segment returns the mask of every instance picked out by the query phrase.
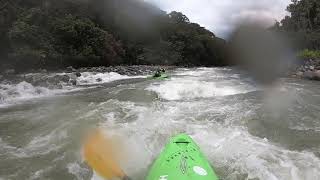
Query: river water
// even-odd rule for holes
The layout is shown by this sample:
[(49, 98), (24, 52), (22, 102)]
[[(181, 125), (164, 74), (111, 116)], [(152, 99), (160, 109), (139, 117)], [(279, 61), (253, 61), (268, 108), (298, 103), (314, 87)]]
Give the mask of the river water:
[[(102, 77), (109, 79), (98, 84), (87, 82), (85, 86), (66, 88), (62, 90), (52, 90), (33, 86), (25, 82), (14, 85), (1, 84), (0, 92), (5, 98), (0, 105), (0, 180), (37, 180), (61, 179), (80, 180), (100, 179), (86, 165), (81, 154), (81, 140), (85, 132), (94, 127), (99, 127), (115, 135), (120, 136), (130, 153), (129, 161), (122, 166), (134, 180), (142, 180), (148, 171), (149, 166), (171, 136), (182, 132), (187, 133), (198, 143), (221, 179), (234, 180), (315, 180), (320, 178), (320, 82), (292, 79), (281, 79), (272, 87), (263, 87), (256, 85), (254, 81), (240, 71), (229, 68), (199, 68), (195, 69), (180, 69), (170, 72), (171, 78), (164, 81), (147, 80), (143, 77), (127, 77), (113, 74), (106, 74)], [(85, 77), (90, 80), (90, 74)]]

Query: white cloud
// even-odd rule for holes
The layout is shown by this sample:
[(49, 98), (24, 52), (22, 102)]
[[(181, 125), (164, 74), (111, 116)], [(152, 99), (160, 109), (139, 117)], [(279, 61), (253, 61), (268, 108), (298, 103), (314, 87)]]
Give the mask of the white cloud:
[(162, 9), (168, 12), (173, 11), (179, 11), (187, 15), (192, 22), (195, 22), (211, 30), (215, 33), (220, 36), (224, 36), (230, 32), (235, 26), (237, 24), (243, 21), (254, 21), (256, 20), (263, 21), (270, 26), (275, 20), (279, 20), (286, 15), (286, 7), (290, 2), (290, 0), (144, 0), (154, 4), (158, 6)]

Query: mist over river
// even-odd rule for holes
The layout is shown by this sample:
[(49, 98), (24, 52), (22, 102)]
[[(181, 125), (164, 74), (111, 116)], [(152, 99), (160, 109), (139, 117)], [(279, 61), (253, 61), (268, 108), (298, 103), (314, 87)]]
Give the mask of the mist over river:
[[(243, 72), (232, 68), (195, 68), (193, 69), (177, 69), (169, 72), (171, 78), (163, 81), (146, 79), (146, 76), (123, 76), (116, 73), (84, 74), (78, 78), (80, 86), (67, 86), (58, 90), (34, 86), (26, 82), (19, 82), (15, 84), (0, 84), (0, 146), (0, 180), (95, 180), (99, 179), (84, 162), (81, 152), (81, 143), (83, 135), (90, 129), (97, 126), (121, 138), (130, 152), (130, 161), (122, 166), (128, 175), (135, 180), (143, 180), (151, 163), (163, 148), (169, 137), (183, 132), (189, 134), (199, 145), (222, 180), (316, 180), (320, 178), (320, 82), (282, 78), (272, 87), (261, 87)], [(102, 80), (98, 83), (94, 81), (98, 76)]]

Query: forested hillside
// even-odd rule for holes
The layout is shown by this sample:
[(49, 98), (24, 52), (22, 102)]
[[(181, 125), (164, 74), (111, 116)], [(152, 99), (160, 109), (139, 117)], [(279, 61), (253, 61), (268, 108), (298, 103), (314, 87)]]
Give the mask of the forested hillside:
[(179, 65), (203, 65), (207, 66), (218, 65), (224, 65), (224, 57), (225, 41), (217, 37), (211, 32), (195, 23), (190, 22), (186, 16), (178, 12), (167, 13), (151, 5), (139, 0), (41, 0), (0, 0), (0, 53), (1, 69), (8, 68), (14, 68), (18, 70), (36, 69), (40, 68), (55, 69), (70, 66), (76, 67), (127, 64), (156, 64)]
[(287, 8), (287, 10), (290, 14), (290, 16), (286, 16), (281, 22), (277, 22), (272, 29), (284, 33), (294, 44), (295, 48), (300, 49), (310, 49), (315, 50), (320, 49), (320, 0), (292, 0), (292, 2)]

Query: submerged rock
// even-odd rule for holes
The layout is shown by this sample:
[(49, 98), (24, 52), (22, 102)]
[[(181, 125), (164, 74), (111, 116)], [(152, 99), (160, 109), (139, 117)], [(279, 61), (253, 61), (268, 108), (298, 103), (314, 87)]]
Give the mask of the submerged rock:
[(309, 71), (305, 71), (307, 72), (304, 72), (303, 77), (307, 79), (312, 79), (314, 75), (313, 72)]
[(55, 75), (53, 78), (53, 80), (67, 83), (69, 82), (70, 78), (68, 75)]
[(310, 70), (314, 70), (315, 69), (314, 66), (310, 66), (309, 68)]
[(79, 72), (77, 72), (75, 73), (76, 77), (81, 77), (81, 73)]
[(0, 102), (3, 102), (5, 99), (3, 95), (1, 93), (0, 95)]
[(314, 75), (314, 80), (316, 80), (320, 81), (320, 70), (315, 71), (315, 75), (314, 73), (315, 77)]
[(77, 80), (73, 79), (72, 78), (69, 82), (70, 84), (76, 86), (77, 84)]
[(72, 66), (68, 66), (70, 67), (67, 67), (67, 72), (73, 72), (77, 70), (72, 67)]
[(96, 81), (98, 82), (102, 82), (102, 79), (101, 78), (97, 78)]
[(304, 73), (303, 77), (310, 80), (320, 80), (320, 70), (316, 71), (308, 71)]
[(4, 74), (8, 75), (12, 75), (15, 74), (15, 70), (13, 69), (8, 69), (4, 71)]
[(302, 77), (304, 73), (300, 71), (298, 71), (295, 75), (299, 77)]

